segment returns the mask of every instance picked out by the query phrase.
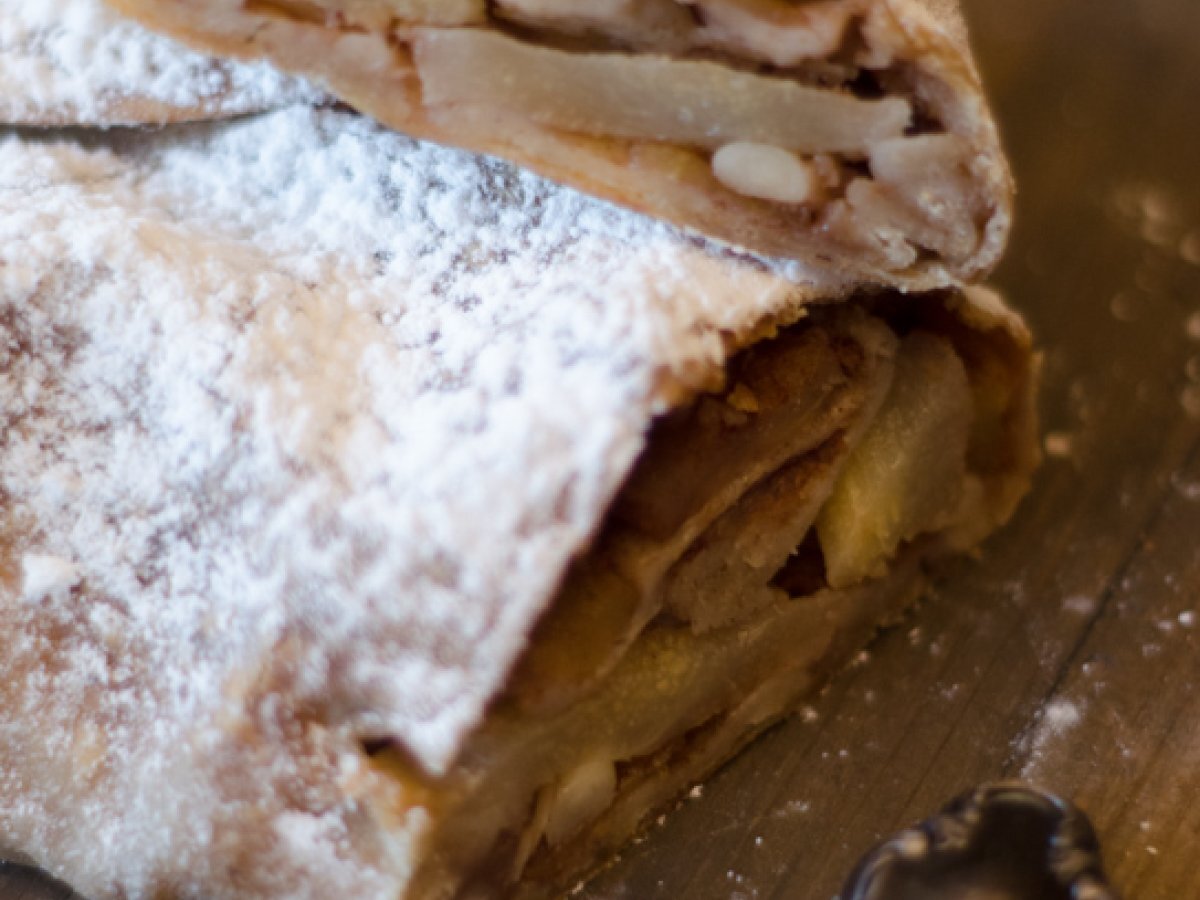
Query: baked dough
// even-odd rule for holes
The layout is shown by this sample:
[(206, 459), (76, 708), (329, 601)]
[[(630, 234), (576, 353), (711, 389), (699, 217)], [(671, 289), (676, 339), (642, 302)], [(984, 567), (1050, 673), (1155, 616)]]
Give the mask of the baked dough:
[(185, 50), (171, 40), (150, 33), (108, 9), (101, 0), (0, 0), (0, 119), (1, 123), (40, 126), (78, 125), (99, 126), (153, 124), (234, 116), (318, 97), (319, 93), (298, 79), (282, 75), (267, 64), (220, 61)]
[(954, 3), (923, 0), (509, 0), (433, 3), (410, 0), (113, 0), (128, 13), (211, 52), (272, 59), (286, 69), (316, 76), (352, 105), (409, 134), (504, 157), (565, 183), (744, 248), (802, 262), (806, 277), (829, 287), (864, 282), (924, 290), (982, 278), (1000, 257), (1011, 219), (1011, 181)]
[(495, 161), (412, 141), (343, 111), (298, 107), (215, 127), (0, 142), (0, 482), (4, 515), (0, 541), (0, 835), (89, 898), (438, 898), (464, 893), (548, 895), (591, 867), (679, 793), (795, 704), (919, 592), (926, 560), (973, 545), (1006, 518), (1025, 489), (1035, 457), (1031, 396), (1035, 368), (1025, 327), (987, 290), (906, 296), (884, 290), (826, 297), (768, 267)]
[(922, 563), (954, 550), (967, 549), (1007, 518), (1024, 488), (1033, 457), (1027, 401), (1028, 358), (1013, 333), (978, 334), (941, 300), (914, 301), (902, 315), (890, 303), (859, 297), (846, 308), (818, 311), (731, 359), (724, 390), (706, 393), (655, 423), (642, 456), (611, 507), (597, 541), (575, 562), (504, 689), (447, 774), (424, 778), (391, 743), (374, 749), (375, 764), (404, 784), (401, 807), (418, 795), (434, 812), (432, 835), (412, 888), (416, 897), (549, 896), (566, 890), (660, 810), (817, 687), (882, 625), (893, 622), (924, 586)]

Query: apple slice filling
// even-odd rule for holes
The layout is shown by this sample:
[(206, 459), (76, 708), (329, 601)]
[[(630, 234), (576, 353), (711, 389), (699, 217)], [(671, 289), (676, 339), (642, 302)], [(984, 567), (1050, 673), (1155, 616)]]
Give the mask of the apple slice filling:
[(971, 394), (964, 365), (947, 340), (925, 332), (915, 332), (903, 340), (887, 400), (862, 441), (853, 449), (837, 483), (817, 522), (829, 584), (842, 588), (882, 574), (901, 543), (927, 531), (946, 526), (961, 503), (965, 484), (967, 448), (971, 417)]
[[(919, 584), (918, 560), (936, 548), (936, 535), (979, 511), (961, 502), (973, 478), (970, 442), (980, 416), (1006, 416), (1006, 410), (979, 409), (954, 335), (936, 333), (938, 315), (892, 327), (860, 309), (826, 309), (733, 359), (726, 387), (661, 420), (592, 549), (576, 563), (500, 698), (450, 775), (427, 786), (438, 825), (428, 877), (496, 885), (561, 854), (580, 853), (635, 826), (627, 817), (645, 813), (644, 795), (668, 799), (680, 753), (695, 761), (690, 777), (700, 777), (733, 746), (791, 706), (820, 670), (878, 623), (888, 602), (900, 604)], [(403, 778), (422, 779), (387, 751), (377, 764)]]
[(688, 145), (712, 151), (733, 142), (751, 142), (806, 154), (837, 152), (863, 157), (876, 142), (902, 136), (913, 117), (910, 103), (902, 99), (865, 100), (844, 92), (811, 87), (793, 80), (747, 73), (710, 61), (679, 60), (661, 56), (571, 52), (532, 45), (498, 33), (472, 29), (423, 29), (414, 39), (415, 60), (427, 106), (474, 104), (511, 111), (550, 127), (592, 135)]
[[(701, 630), (729, 621), (735, 580), (742, 582), (740, 612), (749, 613), (774, 598), (766, 583), (804, 536), (829, 488), (845, 436), (860, 431), (878, 406), (887, 387), (895, 338), (883, 324), (860, 313), (838, 311), (824, 324), (793, 329), (733, 361), (730, 386), (720, 394), (706, 395), (658, 423), (638, 464), (610, 512), (609, 524), (591, 552), (574, 563), (559, 595), (514, 674), (509, 691), (511, 700), (530, 712), (562, 708), (610, 671), (642, 630), (667, 605)], [(704, 576), (726, 565), (731, 539), (754, 545), (748, 562), (715, 581)], [(756, 538), (759, 528), (768, 530), (765, 542)], [(691, 586), (704, 582), (693, 595)]]
[[(772, 2), (697, 2), (690, 7), (707, 22), (700, 27), (676, 0), (652, 4), (611, 1), (591, 5), (528, 0), (499, 3), (496, 14), (531, 27), (518, 30), (412, 27), (404, 30), (428, 115), (441, 122), (451, 110), (469, 118), (510, 117), (557, 131), (639, 145), (671, 146), (707, 158), (711, 176), (706, 190), (725, 190), (745, 201), (801, 211), (798, 220), (826, 236), (861, 248), (880, 265), (902, 269), (914, 264), (924, 249), (954, 262), (968, 260), (978, 246), (990, 209), (973, 183), (971, 154), (965, 140), (944, 132), (912, 134), (918, 117), (931, 129), (930, 112), (912, 96), (864, 96), (850, 88), (872, 71), (848, 61), (837, 62), (809, 53), (839, 54), (837, 43), (848, 41), (850, 3), (834, 2), (792, 6), (789, 20)], [(589, 35), (598, 31), (618, 46), (595, 51), (595, 40), (578, 39), (566, 46), (553, 45), (554, 35)], [(889, 233), (897, 247), (872, 248)], [(639, 34), (654, 46), (643, 48), (625, 32)]]

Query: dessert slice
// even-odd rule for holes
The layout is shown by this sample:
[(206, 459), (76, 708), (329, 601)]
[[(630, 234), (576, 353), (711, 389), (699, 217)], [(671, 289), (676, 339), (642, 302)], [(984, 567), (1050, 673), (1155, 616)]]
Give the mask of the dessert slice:
[(415, 897), (551, 896), (567, 889), (682, 793), (823, 683), (850, 655), (919, 595), (927, 561), (969, 547), (1007, 518), (1024, 489), (1033, 462), (1027, 345), (1021, 332), (956, 298), (912, 300), (895, 316), (895, 299), (858, 298), (846, 308), (824, 309), (732, 358), (723, 390), (702, 395), (655, 422), (641, 457), (608, 513), (597, 539), (575, 562), (486, 719), (466, 741), (454, 767), (437, 779), (421, 775), (395, 741), (373, 746), (375, 766), (400, 785), (391, 814), (400, 815), (416, 803), (433, 811), (432, 826), (412, 890)]
[(825, 283), (867, 281), (924, 289), (981, 277), (996, 263), (1009, 229), (1011, 182), (954, 4), (907, 0), (513, 0), (436, 3), (397, 0), (113, 0), (148, 24), (216, 52), (271, 59), (288, 69), (316, 76), (351, 104), (410, 134), (508, 158), (556, 179), (747, 249), (800, 260)]
[(221, 61), (192, 52), (173, 41), (154, 35), (110, 10), (101, 0), (0, 0), (0, 123), (37, 126), (71, 125), (106, 126), (149, 124), (228, 117), (318, 97), (318, 92), (299, 80), (282, 75), (267, 64)]
[(185, 130), (0, 140), (0, 604), (0, 769), (6, 792), (0, 827), (7, 843), (89, 897), (368, 898), (549, 895), (587, 871), (684, 790), (795, 705), (919, 594), (928, 561), (974, 544), (1010, 515), (1036, 458), (1030, 397), (1036, 369), (1024, 326), (987, 291), (821, 296), (763, 266), (495, 161), (412, 141), (341, 111), (294, 108), (249, 120)]

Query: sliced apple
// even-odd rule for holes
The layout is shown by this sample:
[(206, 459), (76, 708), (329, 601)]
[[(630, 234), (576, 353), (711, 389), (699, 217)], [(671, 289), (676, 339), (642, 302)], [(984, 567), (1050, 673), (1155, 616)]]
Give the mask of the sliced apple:
[(655, 49), (663, 52), (686, 49), (696, 25), (689, 11), (675, 0), (495, 0), (493, 11), (497, 17), (532, 27), (572, 36), (599, 35), (627, 46), (642, 49)]
[(836, 152), (864, 156), (876, 142), (902, 135), (911, 118), (911, 105), (904, 99), (863, 100), (845, 92), (808, 86), (790, 79), (746, 73), (709, 61), (683, 61), (661, 56), (572, 52), (531, 45), (503, 35), (475, 30), (418, 29), (413, 39), (414, 55), (427, 107), (465, 104), (504, 109), (551, 127), (585, 134), (681, 144), (714, 150), (733, 142), (751, 142), (803, 153)]
[(553, 786), (549, 812), (545, 828), (546, 839), (550, 846), (558, 846), (581, 831), (611, 805), (617, 787), (617, 776), (613, 760), (602, 757), (594, 757), (575, 767), (567, 773)]
[(789, 3), (758, 0), (685, 0), (699, 10), (705, 24), (699, 38), (714, 47), (743, 53), (781, 67), (795, 66), (811, 60), (823, 60), (833, 55), (843, 40), (855, 10), (853, 4), (835, 0), (828, 2)]
[(390, 10), (395, 19), (402, 22), (438, 25), (467, 25), (482, 24), (487, 21), (487, 0), (390, 0)]
[(882, 575), (902, 542), (941, 527), (960, 505), (964, 488), (968, 439), (971, 422), (971, 395), (964, 364), (947, 341), (926, 332), (915, 332), (902, 340), (892, 387), (876, 420), (851, 455), (816, 523), (825, 560), (828, 583), (835, 588), (851, 586), (867, 578)]

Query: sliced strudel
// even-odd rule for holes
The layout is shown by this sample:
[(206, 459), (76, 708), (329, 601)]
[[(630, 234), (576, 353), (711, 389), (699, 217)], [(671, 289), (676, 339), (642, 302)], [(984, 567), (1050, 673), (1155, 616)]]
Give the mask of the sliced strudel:
[(176, 42), (153, 34), (107, 8), (102, 0), (0, 0), (0, 123), (40, 126), (85, 125), (107, 127), (218, 118), (258, 111), (317, 96), (319, 92), (295, 78), (285, 77), (266, 64), (222, 61), (183, 50)]
[(997, 262), (1010, 222), (1011, 184), (955, 3), (918, 0), (425, 0), (114, 0), (115, 4), (148, 23), (215, 52), (272, 59), (284, 68), (316, 76), (353, 105), (410, 134), (505, 157), (561, 181), (747, 249), (800, 260), (821, 283), (869, 281), (916, 289), (978, 279)]
[(552, 895), (593, 866), (663, 807), (798, 702), (919, 593), (929, 560), (971, 547), (1007, 518), (1025, 488), (1036, 456), (1030, 400), (1035, 368), (1025, 327), (988, 291), (820, 295), (764, 266), (486, 158), (411, 141), (344, 112), (295, 108), (236, 123), (73, 139), (0, 140), (0, 779), (0, 835), (91, 898), (432, 898)]

